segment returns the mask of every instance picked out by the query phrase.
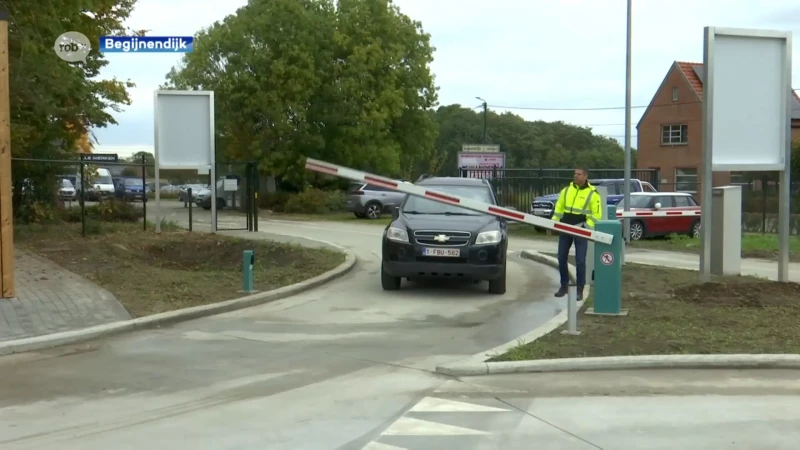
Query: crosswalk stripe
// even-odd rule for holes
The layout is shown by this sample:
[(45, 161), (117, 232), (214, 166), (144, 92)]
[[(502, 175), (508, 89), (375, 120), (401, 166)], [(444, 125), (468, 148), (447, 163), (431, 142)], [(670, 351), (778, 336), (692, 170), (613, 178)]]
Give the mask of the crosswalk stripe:
[(427, 421), (409, 417), (401, 417), (388, 428), (382, 435), (387, 436), (446, 436), (469, 435), (485, 435), (490, 434), (484, 431)]
[(456, 401), (446, 399), (429, 397), (426, 397), (415, 405), (410, 411), (415, 412), (509, 412), (509, 410), (500, 408)]
[(408, 449), (391, 445), (385, 444), (379, 442), (373, 441), (368, 444), (361, 450), (408, 450)]

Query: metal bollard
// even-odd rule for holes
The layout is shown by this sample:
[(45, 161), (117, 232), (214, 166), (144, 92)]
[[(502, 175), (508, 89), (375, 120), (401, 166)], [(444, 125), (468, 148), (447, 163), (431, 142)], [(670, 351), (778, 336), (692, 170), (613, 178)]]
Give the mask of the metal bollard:
[(188, 229), (190, 232), (193, 231), (193, 226), (192, 205), (192, 188), (188, 188), (187, 191), (187, 196), (190, 201), (188, 203), (188, 218), (189, 222), (188, 225)]
[(567, 329), (562, 331), (562, 334), (579, 335), (580, 333), (577, 328), (577, 314), (578, 310), (577, 301), (577, 286), (571, 283), (568, 287), (568, 316)]
[(243, 292), (248, 293), (254, 293), (253, 282), (254, 258), (254, 251), (250, 250), (243, 251), (243, 264), (242, 268), (243, 272)]

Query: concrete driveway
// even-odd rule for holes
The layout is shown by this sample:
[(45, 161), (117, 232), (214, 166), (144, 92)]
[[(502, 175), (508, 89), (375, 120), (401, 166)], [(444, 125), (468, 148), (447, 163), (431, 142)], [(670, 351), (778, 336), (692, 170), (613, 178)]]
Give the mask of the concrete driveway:
[[(510, 254), (508, 294), (501, 296), (488, 295), (486, 284), (440, 285), (405, 283), (398, 292), (382, 292), (379, 281), (380, 228), (372, 227), (344, 230), (326, 226), (263, 223), (262, 230), (333, 241), (356, 252), (360, 262), (346, 277), (308, 293), (251, 309), (203, 319), (160, 330), (139, 332), (81, 345), (0, 358), (0, 448), (7, 449), (226, 449), (350, 449), (373, 448), (385, 429), (449, 378), (432, 373), (435, 365), (498, 346), (548, 321), (565, 305), (551, 295), (558, 288), (557, 272)], [(425, 448), (440, 448), (434, 441)]]

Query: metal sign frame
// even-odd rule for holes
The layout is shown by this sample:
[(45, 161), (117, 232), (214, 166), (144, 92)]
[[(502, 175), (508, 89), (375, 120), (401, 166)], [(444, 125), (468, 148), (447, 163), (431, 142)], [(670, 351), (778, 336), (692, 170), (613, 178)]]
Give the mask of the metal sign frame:
[[(778, 281), (789, 281), (790, 188), (791, 150), (792, 43), (792, 32), (768, 30), (704, 27), (704, 71), (702, 133), (703, 137), (701, 186), (702, 190), (700, 280), (708, 282), (711, 278), (710, 268), (713, 213), (712, 209), (713, 175), (714, 171), (780, 171)], [(757, 137), (747, 137), (744, 144), (726, 138), (722, 143), (718, 127), (724, 126), (739, 133), (755, 133), (752, 128), (740, 126), (762, 111), (769, 117), (777, 116), (757, 128)], [(753, 159), (730, 162), (720, 157), (729, 147), (739, 147), (735, 152)], [(765, 90), (763, 95), (749, 95), (750, 99), (742, 99), (742, 90), (752, 86)], [(762, 47), (769, 41), (776, 42), (779, 48), (767, 53)], [(723, 46), (719, 46), (718, 38), (735, 38)], [(774, 161), (765, 160), (763, 152), (775, 153)], [(723, 119), (714, 118), (715, 110), (724, 112)], [(726, 48), (733, 45), (740, 47), (735, 53)], [(770, 52), (774, 61), (764, 62)], [(753, 107), (758, 107), (758, 112), (753, 112)]]
[[(196, 169), (199, 174), (210, 173), (211, 207), (211, 233), (216, 232), (217, 215), (216, 200), (217, 196), (216, 181), (216, 171), (215, 126), (214, 91), (168, 90), (155, 90), (154, 95), (154, 143), (155, 177), (156, 181), (155, 196), (156, 205), (155, 212), (155, 229), (157, 233), (161, 231), (160, 223), (161, 219), (160, 190), (160, 169)], [(197, 149), (201, 152), (207, 152), (209, 164), (201, 164), (171, 165), (161, 166), (159, 130), (169, 125), (163, 122), (168, 118), (162, 116), (159, 107), (159, 100), (160, 96), (201, 96), (208, 97), (209, 105), (209, 129), (200, 133), (208, 133), (209, 139), (209, 149)]]

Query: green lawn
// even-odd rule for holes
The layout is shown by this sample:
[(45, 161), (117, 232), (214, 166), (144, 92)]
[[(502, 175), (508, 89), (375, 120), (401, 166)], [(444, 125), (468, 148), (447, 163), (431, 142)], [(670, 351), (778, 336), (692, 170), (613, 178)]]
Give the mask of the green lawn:
[(560, 358), (634, 355), (772, 353), (800, 353), (800, 327), (796, 327), (796, 318), (800, 311), (800, 284), (775, 282), (753, 277), (714, 277), (712, 282), (699, 284), (697, 271), (647, 266), (630, 263), (623, 268), (622, 308), (629, 310), (627, 316), (617, 317), (586, 315), (584, 310), (592, 304), (594, 291), (590, 292), (583, 310), (578, 314), (578, 328), (581, 334), (576, 336), (562, 334), (560, 328), (532, 342), (522, 344), (501, 355), (493, 357), (490, 361), (511, 361)]
[[(758, 258), (770, 260), (775, 260), (778, 253), (778, 236), (774, 234), (744, 234), (742, 242), (742, 256), (748, 258)], [(386, 215), (380, 219), (376, 220), (359, 219), (350, 213), (337, 213), (317, 215), (287, 214), (274, 213), (259, 216), (266, 219), (305, 221), (323, 221), (350, 222), (356, 224), (372, 225), (384, 227), (390, 222), (390, 215)], [(632, 243), (631, 247), (636, 248), (683, 252), (688, 253), (699, 253), (701, 240), (677, 235), (670, 238), (664, 238), (650, 239)], [(548, 236), (545, 232), (537, 232), (533, 227), (523, 224), (511, 223), (509, 227), (510, 234), (517, 237), (540, 240), (557, 240), (555, 235)], [(790, 241), (790, 260), (800, 263), (800, 236), (791, 236)]]

